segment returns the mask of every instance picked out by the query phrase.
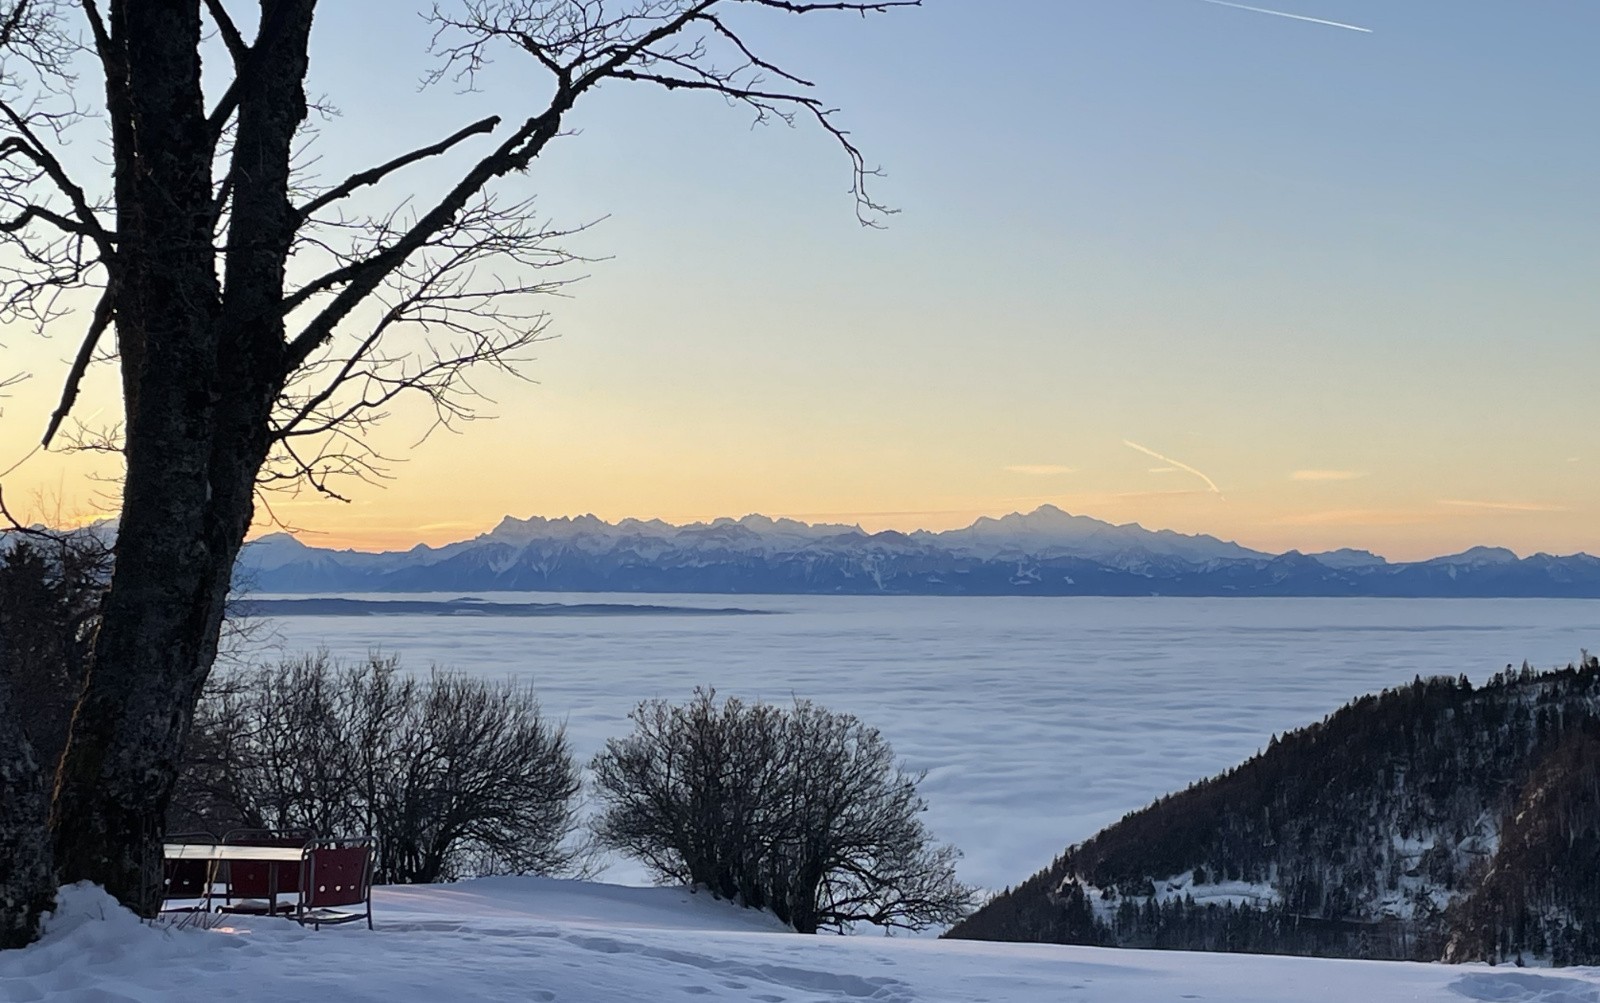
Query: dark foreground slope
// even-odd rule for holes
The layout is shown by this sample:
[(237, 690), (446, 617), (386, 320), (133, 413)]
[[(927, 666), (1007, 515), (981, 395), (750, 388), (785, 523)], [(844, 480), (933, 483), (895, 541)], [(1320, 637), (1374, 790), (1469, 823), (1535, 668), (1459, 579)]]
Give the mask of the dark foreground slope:
[(1001, 895), (947, 935), (955, 938), (1427, 960), (1552, 960), (1557, 963), (1600, 963), (1600, 661), (1586, 658), (1581, 665), (1549, 673), (1506, 672), (1476, 690), (1464, 679), (1433, 679), (1356, 700), (1318, 724), (1274, 739), (1267, 750), (1227, 773), (1166, 797), (1068, 850), (1045, 870)]

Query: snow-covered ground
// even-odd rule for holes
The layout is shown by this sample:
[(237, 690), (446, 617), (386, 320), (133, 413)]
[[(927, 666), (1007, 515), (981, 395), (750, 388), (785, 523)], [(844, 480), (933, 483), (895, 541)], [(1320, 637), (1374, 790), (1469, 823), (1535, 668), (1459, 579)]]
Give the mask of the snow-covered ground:
[[(992, 890), (1017, 883), (1076, 841), (1155, 798), (1248, 758), (1275, 733), (1312, 723), (1357, 695), (1432, 674), (1465, 674), (1477, 681), (1526, 657), (1542, 668), (1575, 660), (1581, 648), (1600, 649), (1600, 601), (1470, 600), (951, 598), (496, 594), (499, 601), (651, 603), (774, 610), (784, 615), (686, 618), (292, 617), (277, 621), (281, 649), (291, 653), (326, 645), (339, 656), (360, 658), (373, 646), (400, 653), (406, 666), (424, 671), (431, 662), (490, 677), (532, 680), (548, 713), (565, 720), (575, 750), (583, 760), (630, 728), (626, 713), (643, 698), (683, 700), (700, 684), (749, 699), (788, 700), (791, 694), (858, 715), (884, 733), (904, 759), (929, 773), (922, 787), (934, 833), (963, 849), (962, 879)], [(621, 862), (605, 875), (623, 883), (644, 883), (640, 869)], [(367, 598), (457, 598), (442, 594)]]
[(88, 885), (69, 888), (42, 941), (22, 951), (0, 952), (0, 1000), (60, 1003), (294, 1003), (325, 1000), (343, 1003), (449, 1003), (475, 1001), (606, 1003), (683, 1000), (788, 1003), (839, 1001), (987, 1003), (1147, 1003), (1206, 1000), (1222, 1003), (1385, 1003), (1474, 1000), (1507, 1003), (1595, 1003), (1600, 1000), (1600, 969), (1545, 971), (993, 944), (872, 937), (808, 937), (780, 931), (764, 916), (675, 890), (506, 877), (450, 885), (379, 889), (375, 899), (376, 931), (355, 926), (308, 931), (281, 919), (254, 919), (211, 930), (150, 928)]

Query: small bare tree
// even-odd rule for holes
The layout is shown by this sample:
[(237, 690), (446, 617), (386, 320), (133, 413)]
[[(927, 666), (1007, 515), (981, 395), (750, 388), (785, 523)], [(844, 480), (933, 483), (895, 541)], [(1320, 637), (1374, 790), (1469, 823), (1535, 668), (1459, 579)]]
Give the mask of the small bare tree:
[(569, 840), (575, 828), (574, 802), (582, 784), (562, 730), (547, 723), (531, 690), (508, 683), (496, 685), (458, 675), (434, 674), (395, 737), (395, 756), (379, 773), (381, 791), (375, 822), (381, 841), (381, 862), (389, 881), (424, 882), (451, 879), (486, 867), (500, 873), (559, 873), (574, 863), (574, 851)]
[[(527, 59), (545, 75), (545, 86), (504, 95), (507, 115), (480, 119), (441, 137), (412, 137), (349, 178), (320, 180), (296, 169), (310, 107), (305, 92), (316, 0), (0, 0), (0, 310), (0, 320), (57, 328), (77, 298), (93, 303), (43, 442), (51, 443), (73, 410), (85, 372), (96, 358), (114, 358), (121, 376), (124, 477), (114, 573), (52, 806), (55, 863), (62, 881), (93, 880), (146, 914), (157, 907), (150, 869), (194, 709), (214, 659), (235, 557), (254, 518), (258, 485), (296, 483), (332, 494), (337, 474), (371, 475), (379, 463), (363, 434), (401, 395), (422, 395), (442, 423), (472, 415), (471, 369), (490, 365), (515, 372), (544, 325), (533, 298), (554, 283), (544, 268), (563, 261), (556, 230), (535, 218), (525, 193), (498, 191), (498, 182), (524, 172), (559, 134), (571, 109), (604, 84), (629, 84), (724, 98), (761, 118), (810, 119), (845, 151), (860, 216), (869, 223), (882, 211), (865, 186), (871, 170), (808, 80), (760, 55), (761, 22), (831, 12), (863, 15), (917, 4), (920, 0), (443, 0), (431, 9), (437, 80), (469, 84), (495, 55)], [(99, 126), (108, 147), (109, 172), (90, 180), (74, 176), (66, 135)], [(456, 161), (452, 183), (429, 194), (395, 186), (411, 165), (438, 158)], [(37, 876), (0, 868), (0, 899), (38, 900)], [(23, 769), (32, 756), (5, 744), (0, 772)], [(355, 193), (388, 200), (389, 210), (355, 211)], [(201, 66), (206, 37), (218, 39), (223, 55)]]
[(915, 791), (920, 777), (898, 766), (888, 742), (857, 719), (801, 700), (789, 709), (728, 699), (719, 705), (712, 691), (699, 690), (687, 705), (644, 702), (631, 715), (636, 730), (627, 738), (610, 741), (592, 765), (602, 810), (595, 825), (599, 842), (643, 861), (660, 880), (702, 887), (721, 897), (769, 910), (801, 932), (848, 928), (857, 923), (916, 930), (961, 919), (975, 904), (975, 892), (955, 879), (956, 850), (934, 843), (919, 817), (926, 807)]
[(574, 865), (575, 800), (581, 784), (562, 729), (547, 722), (529, 688), (434, 671), (424, 682), (399, 672), (398, 658), (377, 656), (344, 668), (322, 653), (228, 675), (212, 685), (197, 711), (194, 748), (179, 779), (171, 820), (173, 829), (217, 829), (233, 825), (375, 835), (378, 843), (377, 878), (384, 883), (423, 883), (480, 873), (559, 873)]

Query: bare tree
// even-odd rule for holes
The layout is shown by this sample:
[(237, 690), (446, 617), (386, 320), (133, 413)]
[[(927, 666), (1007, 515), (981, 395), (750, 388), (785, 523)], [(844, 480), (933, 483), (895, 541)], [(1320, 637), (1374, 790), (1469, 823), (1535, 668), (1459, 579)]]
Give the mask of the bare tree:
[(575, 800), (581, 784), (562, 729), (546, 720), (529, 688), (435, 671), (423, 682), (400, 672), (397, 657), (375, 655), (360, 664), (340, 666), (323, 653), (230, 673), (211, 684), (196, 714), (194, 740), (172, 804), (174, 829), (216, 829), (237, 826), (375, 835), (379, 849), (378, 880), (390, 883), (432, 882), (483, 873), (557, 873), (575, 864)]
[(546, 722), (531, 690), (508, 683), (496, 685), (458, 675), (435, 673), (395, 736), (395, 752), (381, 767), (375, 831), (380, 834), (380, 862), (387, 880), (404, 883), (451, 879), (470, 873), (557, 873), (573, 864), (574, 803), (582, 786), (562, 730)]
[[(521, 196), (496, 190), (499, 180), (524, 171), (558, 134), (574, 105), (608, 81), (720, 96), (764, 118), (809, 119), (841, 146), (851, 167), (858, 213), (869, 223), (883, 210), (868, 193), (869, 166), (807, 80), (759, 55), (762, 22), (829, 12), (869, 15), (920, 1), (814, 2), (791, 0), (461, 0), (434, 6), (436, 79), (470, 82), (497, 53), (528, 59), (546, 75), (545, 98), (530, 105), (527, 90), (503, 96), (509, 114), (467, 124), (446, 137), (423, 137), (351, 177), (321, 186), (294, 170), (309, 107), (304, 87), (317, 0), (259, 0), (248, 19), (239, 0), (0, 0), (0, 233), (6, 258), (0, 318), (57, 326), (74, 292), (94, 298), (74, 361), (43, 439), (49, 444), (72, 412), (85, 371), (96, 357), (114, 353), (121, 376), (125, 467), (115, 569), (52, 809), (56, 869), (64, 881), (92, 879), (141, 912), (154, 911), (150, 865), (195, 704), (213, 661), (233, 564), (254, 515), (257, 484), (296, 482), (327, 493), (336, 474), (370, 475), (379, 463), (362, 434), (400, 395), (425, 394), (442, 423), (472, 414), (471, 368), (516, 368), (544, 323), (528, 298), (551, 287), (543, 268), (566, 259)], [(392, 188), (410, 166), (434, 158), (465, 159), (451, 186), (426, 197), (406, 189), (379, 215), (349, 215), (353, 193)], [(100, 127), (109, 136), (110, 177), (76, 179), (62, 150), (63, 133)], [(209, 63), (203, 87), (200, 51), (207, 34), (219, 38), (227, 58)], [(93, 73), (104, 92), (97, 101), (72, 73)], [(410, 352), (396, 332), (421, 332), (426, 347)]]
[(595, 826), (600, 842), (643, 861), (660, 880), (706, 888), (718, 896), (770, 911), (800, 932), (848, 928), (857, 923), (916, 930), (961, 919), (974, 906), (974, 891), (954, 878), (955, 849), (934, 843), (919, 817), (926, 807), (915, 791), (920, 776), (901, 769), (883, 736), (855, 718), (800, 701), (789, 709), (731, 699), (718, 703), (713, 692), (701, 690), (684, 706), (648, 701), (633, 711), (634, 734), (609, 743), (593, 764), (601, 812)]

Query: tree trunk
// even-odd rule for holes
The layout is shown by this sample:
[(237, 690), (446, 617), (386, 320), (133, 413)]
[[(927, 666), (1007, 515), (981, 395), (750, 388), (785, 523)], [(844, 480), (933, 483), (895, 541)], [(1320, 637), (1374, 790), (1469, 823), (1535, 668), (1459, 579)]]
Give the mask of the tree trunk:
[(171, 497), (150, 519), (128, 520), (141, 507), (132, 503), (138, 481), (172, 482), (158, 474), (134, 477), (134, 469), (172, 466), (132, 448), (130, 436), (128, 490), (130, 500), (118, 541), (116, 567), (96, 647), (95, 662), (73, 721), (72, 734), (59, 776), (54, 815), (57, 855), (62, 881), (95, 880), (127, 906), (150, 916), (160, 906), (160, 835), (194, 706), (213, 661), (232, 565), (251, 514), (248, 504), (229, 521), (210, 516), (200, 506), (182, 507)]
[(117, 335), (122, 359), (127, 468), (113, 574), (88, 678), (59, 775), (52, 821), (61, 879), (96, 881), (131, 908), (150, 916), (160, 905), (160, 835), (196, 701), (212, 665), (234, 562), (252, 519), (254, 480), (269, 450), (269, 412), (281, 386), (283, 261), (288, 248), (287, 149), (305, 108), (300, 88), (312, 0), (286, 0), (258, 62), (274, 71), (252, 74), (252, 92), (278, 88), (263, 116), (241, 111), (234, 143), (261, 157), (237, 184), (232, 240), (249, 227), (249, 250), (229, 256), (226, 304), (216, 270), (213, 228), (212, 138), (200, 85), (200, 21), (198, 0), (115, 0), (110, 13), (127, 79), (110, 81), (113, 118), (124, 107), (133, 127), (113, 129), (118, 195)]

